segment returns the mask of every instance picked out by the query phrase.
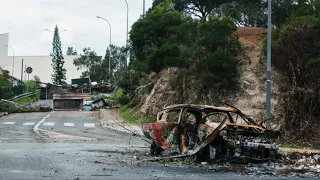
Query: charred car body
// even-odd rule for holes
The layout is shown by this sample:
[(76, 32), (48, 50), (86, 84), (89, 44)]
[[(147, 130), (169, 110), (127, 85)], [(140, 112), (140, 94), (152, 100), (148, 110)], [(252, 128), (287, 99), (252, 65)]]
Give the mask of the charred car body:
[(278, 134), (272, 131), (268, 131), (265, 127), (250, 118), (244, 114), (238, 109), (234, 107), (220, 107), (204, 105), (179, 104), (166, 107), (158, 113), (156, 122), (152, 123), (143, 123), (142, 126), (145, 136), (153, 140), (150, 150), (152, 155), (163, 156), (189, 156), (196, 155), (200, 161), (220, 161), (239, 162), (243, 163), (251, 161), (274, 160), (277, 158), (278, 146), (276, 142)]

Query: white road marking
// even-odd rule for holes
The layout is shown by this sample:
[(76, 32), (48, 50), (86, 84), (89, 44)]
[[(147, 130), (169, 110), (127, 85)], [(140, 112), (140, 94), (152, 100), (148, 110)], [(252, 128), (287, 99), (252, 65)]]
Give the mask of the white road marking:
[(32, 126), (36, 123), (34, 122), (26, 122), (22, 125), (27, 126)]
[(33, 129), (34, 133), (36, 133), (38, 136), (43, 137), (40, 133), (39, 130), (40, 123), (41, 125), (50, 115), (54, 113), (54, 111), (51, 112), (51, 113), (46, 116), (39, 122), (35, 125)]
[(74, 127), (74, 123), (64, 123), (64, 126), (70, 127)]
[(95, 126), (95, 124), (93, 123), (84, 123), (84, 127), (89, 128), (94, 128)]
[(12, 125), (16, 123), (14, 122), (5, 122), (1, 124), (8, 125)]
[(45, 126), (54, 126), (55, 123), (53, 122), (46, 122), (42, 125)]

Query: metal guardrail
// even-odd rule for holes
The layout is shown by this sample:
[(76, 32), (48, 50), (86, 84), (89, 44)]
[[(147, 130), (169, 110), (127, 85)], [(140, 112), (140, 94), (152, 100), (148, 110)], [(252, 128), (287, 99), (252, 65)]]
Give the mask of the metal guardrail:
[(11, 99), (8, 100), (12, 101), (16, 101), (22, 98), (28, 97), (36, 94), (42, 92), (39, 90), (34, 91), (36, 92), (31, 92), (23, 94), (16, 96)]

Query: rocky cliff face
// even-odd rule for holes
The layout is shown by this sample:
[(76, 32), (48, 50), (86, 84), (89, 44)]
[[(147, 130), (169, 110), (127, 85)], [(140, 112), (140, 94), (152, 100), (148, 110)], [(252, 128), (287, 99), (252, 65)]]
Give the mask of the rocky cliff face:
[[(218, 91), (214, 89), (208, 89), (204, 90), (196, 87), (205, 87), (204, 84), (199, 85), (199, 78), (191, 69), (169, 68), (164, 70), (156, 75), (152, 78), (154, 86), (149, 94), (141, 95), (138, 101), (138, 104), (141, 112), (151, 117), (155, 117), (156, 113), (164, 107), (169, 105), (183, 103), (203, 104), (214, 105), (221, 105), (220, 101), (233, 105), (241, 110), (246, 114), (257, 120), (264, 120), (265, 114), (265, 106), (266, 72), (265, 63), (261, 60), (262, 44), (266, 36), (266, 30), (259, 28), (240, 28), (237, 33), (237, 34), (242, 45), (242, 52), (236, 57), (239, 61), (239, 66), (238, 66), (240, 75), (239, 88), (236, 92), (232, 92)], [(278, 117), (277, 111), (278, 99), (278, 88), (277, 84), (281, 83), (276, 72), (273, 72), (273, 90), (272, 94), (273, 116)]]

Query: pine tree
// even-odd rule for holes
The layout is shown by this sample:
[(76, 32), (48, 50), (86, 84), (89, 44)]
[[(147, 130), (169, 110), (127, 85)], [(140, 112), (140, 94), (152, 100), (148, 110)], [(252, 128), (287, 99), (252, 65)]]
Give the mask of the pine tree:
[(51, 64), (53, 68), (52, 80), (54, 84), (59, 84), (57, 85), (65, 84), (66, 76), (65, 78), (64, 72), (67, 70), (63, 68), (64, 63), (64, 59), (61, 48), (61, 43), (60, 39), (58, 26), (56, 26), (54, 30), (53, 47), (53, 51), (51, 55), (52, 57), (52, 64)]

